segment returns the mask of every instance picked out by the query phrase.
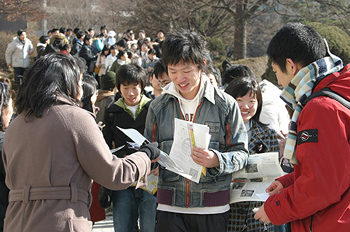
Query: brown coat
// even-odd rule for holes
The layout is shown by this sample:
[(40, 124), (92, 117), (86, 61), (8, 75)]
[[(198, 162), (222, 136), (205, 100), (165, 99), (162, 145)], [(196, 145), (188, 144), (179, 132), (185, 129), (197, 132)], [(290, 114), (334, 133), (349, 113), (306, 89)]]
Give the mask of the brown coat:
[(150, 160), (143, 152), (136, 153), (121, 160), (111, 154), (105, 141), (92, 116), (86, 111), (76, 106), (68, 105), (58, 105), (50, 108), (42, 118), (31, 117), (26, 123), (23, 113), (19, 115), (11, 124), (6, 132), (3, 153), (3, 157), (6, 173), (6, 183), (10, 190), (10, 203), (6, 214), (4, 231), (10, 232), (31, 231), (91, 231), (92, 227), (88, 209), (91, 200), (90, 193), (92, 179), (108, 188), (115, 190), (125, 189), (132, 184), (135, 180), (139, 180), (138, 185), (144, 184), (142, 177), (146, 177), (150, 170)]

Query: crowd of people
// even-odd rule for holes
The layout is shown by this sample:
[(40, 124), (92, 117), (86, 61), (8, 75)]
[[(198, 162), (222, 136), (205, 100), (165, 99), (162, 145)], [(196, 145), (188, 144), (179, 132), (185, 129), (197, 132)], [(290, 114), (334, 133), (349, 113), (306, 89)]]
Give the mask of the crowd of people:
[[(341, 59), (330, 53), (326, 43), (315, 29), (299, 23), (292, 23), (285, 26), (272, 38), (267, 51), (282, 91), (267, 80), (259, 81), (251, 69), (243, 65), (233, 65), (225, 60), (221, 71), (214, 65), (204, 39), (192, 30), (178, 29), (166, 34), (160, 29), (155, 39), (146, 36), (146, 32), (140, 29), (137, 40), (132, 29), (127, 30), (119, 40), (115, 31), (100, 26), (100, 31), (62, 28), (52, 30), (40, 37), (34, 64), (29, 67), (29, 57), (34, 51), (32, 42), (26, 38), (26, 32), (20, 29), (5, 53), (7, 65), (14, 68), (15, 83), (19, 88), (14, 104), (16, 116), (12, 122), (11, 83), (0, 79), (0, 98), (1, 120), (0, 145), (2, 149), (0, 218), (4, 231), (91, 231), (92, 223), (105, 218), (105, 208), (112, 204), (114, 231), (130, 231), (155, 232), (171, 231), (192, 232), (273, 231), (277, 232), (300, 231), (348, 231), (350, 218), (349, 143), (350, 112), (347, 105), (329, 97), (321, 96), (305, 101), (313, 93), (328, 87), (349, 101), (350, 66), (343, 66)], [(266, 202), (251, 201), (230, 203), (230, 185), (233, 173), (245, 168), (250, 155), (279, 151), (279, 161), (287, 174), (275, 180), (265, 191), (270, 195)], [(170, 154), (174, 142), (175, 118), (207, 125), (211, 134), (208, 149), (192, 146), (190, 157), (204, 168), (198, 184), (156, 163), (161, 151)], [(150, 142), (137, 145), (120, 129), (135, 129)], [(157, 176), (157, 192), (145, 188), (149, 175)], [(101, 198), (108, 199), (107, 206), (101, 203)]]

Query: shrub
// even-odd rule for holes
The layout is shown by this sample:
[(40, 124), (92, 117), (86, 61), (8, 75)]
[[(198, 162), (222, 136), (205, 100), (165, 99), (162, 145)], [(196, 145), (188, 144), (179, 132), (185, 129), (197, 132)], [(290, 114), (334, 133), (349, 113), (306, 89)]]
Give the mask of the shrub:
[(345, 65), (346, 64), (350, 62), (350, 36), (343, 31), (343, 30), (338, 27), (334, 26), (329, 26), (316, 22), (312, 22), (314, 23), (308, 23), (308, 25), (314, 27), (327, 41), (331, 52), (336, 55), (340, 57), (343, 61)]
[(8, 44), (11, 42), (16, 35), (15, 33), (9, 33), (5, 31), (0, 31), (0, 51), (2, 51), (2, 55), (0, 57), (0, 68), (6, 68), (5, 52)]

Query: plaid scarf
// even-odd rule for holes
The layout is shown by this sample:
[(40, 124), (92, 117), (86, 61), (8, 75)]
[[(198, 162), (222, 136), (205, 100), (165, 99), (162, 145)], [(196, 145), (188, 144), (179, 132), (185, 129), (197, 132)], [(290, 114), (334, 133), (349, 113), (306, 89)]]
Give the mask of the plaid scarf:
[(298, 161), (295, 155), (295, 151), (297, 135), (297, 121), (300, 114), (303, 108), (302, 103), (307, 97), (311, 95), (315, 82), (322, 79), (327, 76), (342, 69), (343, 67), (343, 61), (338, 57), (330, 53), (327, 44), (327, 48), (329, 56), (316, 61), (305, 67), (301, 69), (291, 81), (288, 86), (284, 89), (280, 97), (294, 110), (292, 118), (289, 132), (284, 152), (284, 157), (290, 160), (290, 162), (294, 164), (298, 164)]

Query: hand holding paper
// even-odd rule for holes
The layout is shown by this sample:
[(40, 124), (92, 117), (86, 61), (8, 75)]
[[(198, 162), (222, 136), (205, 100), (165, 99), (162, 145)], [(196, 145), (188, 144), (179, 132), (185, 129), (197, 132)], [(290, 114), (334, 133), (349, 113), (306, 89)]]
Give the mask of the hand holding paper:
[(196, 147), (193, 147), (191, 156), (195, 163), (196, 163), (203, 166), (208, 168), (219, 167), (220, 164), (217, 156), (214, 152), (209, 150)]

